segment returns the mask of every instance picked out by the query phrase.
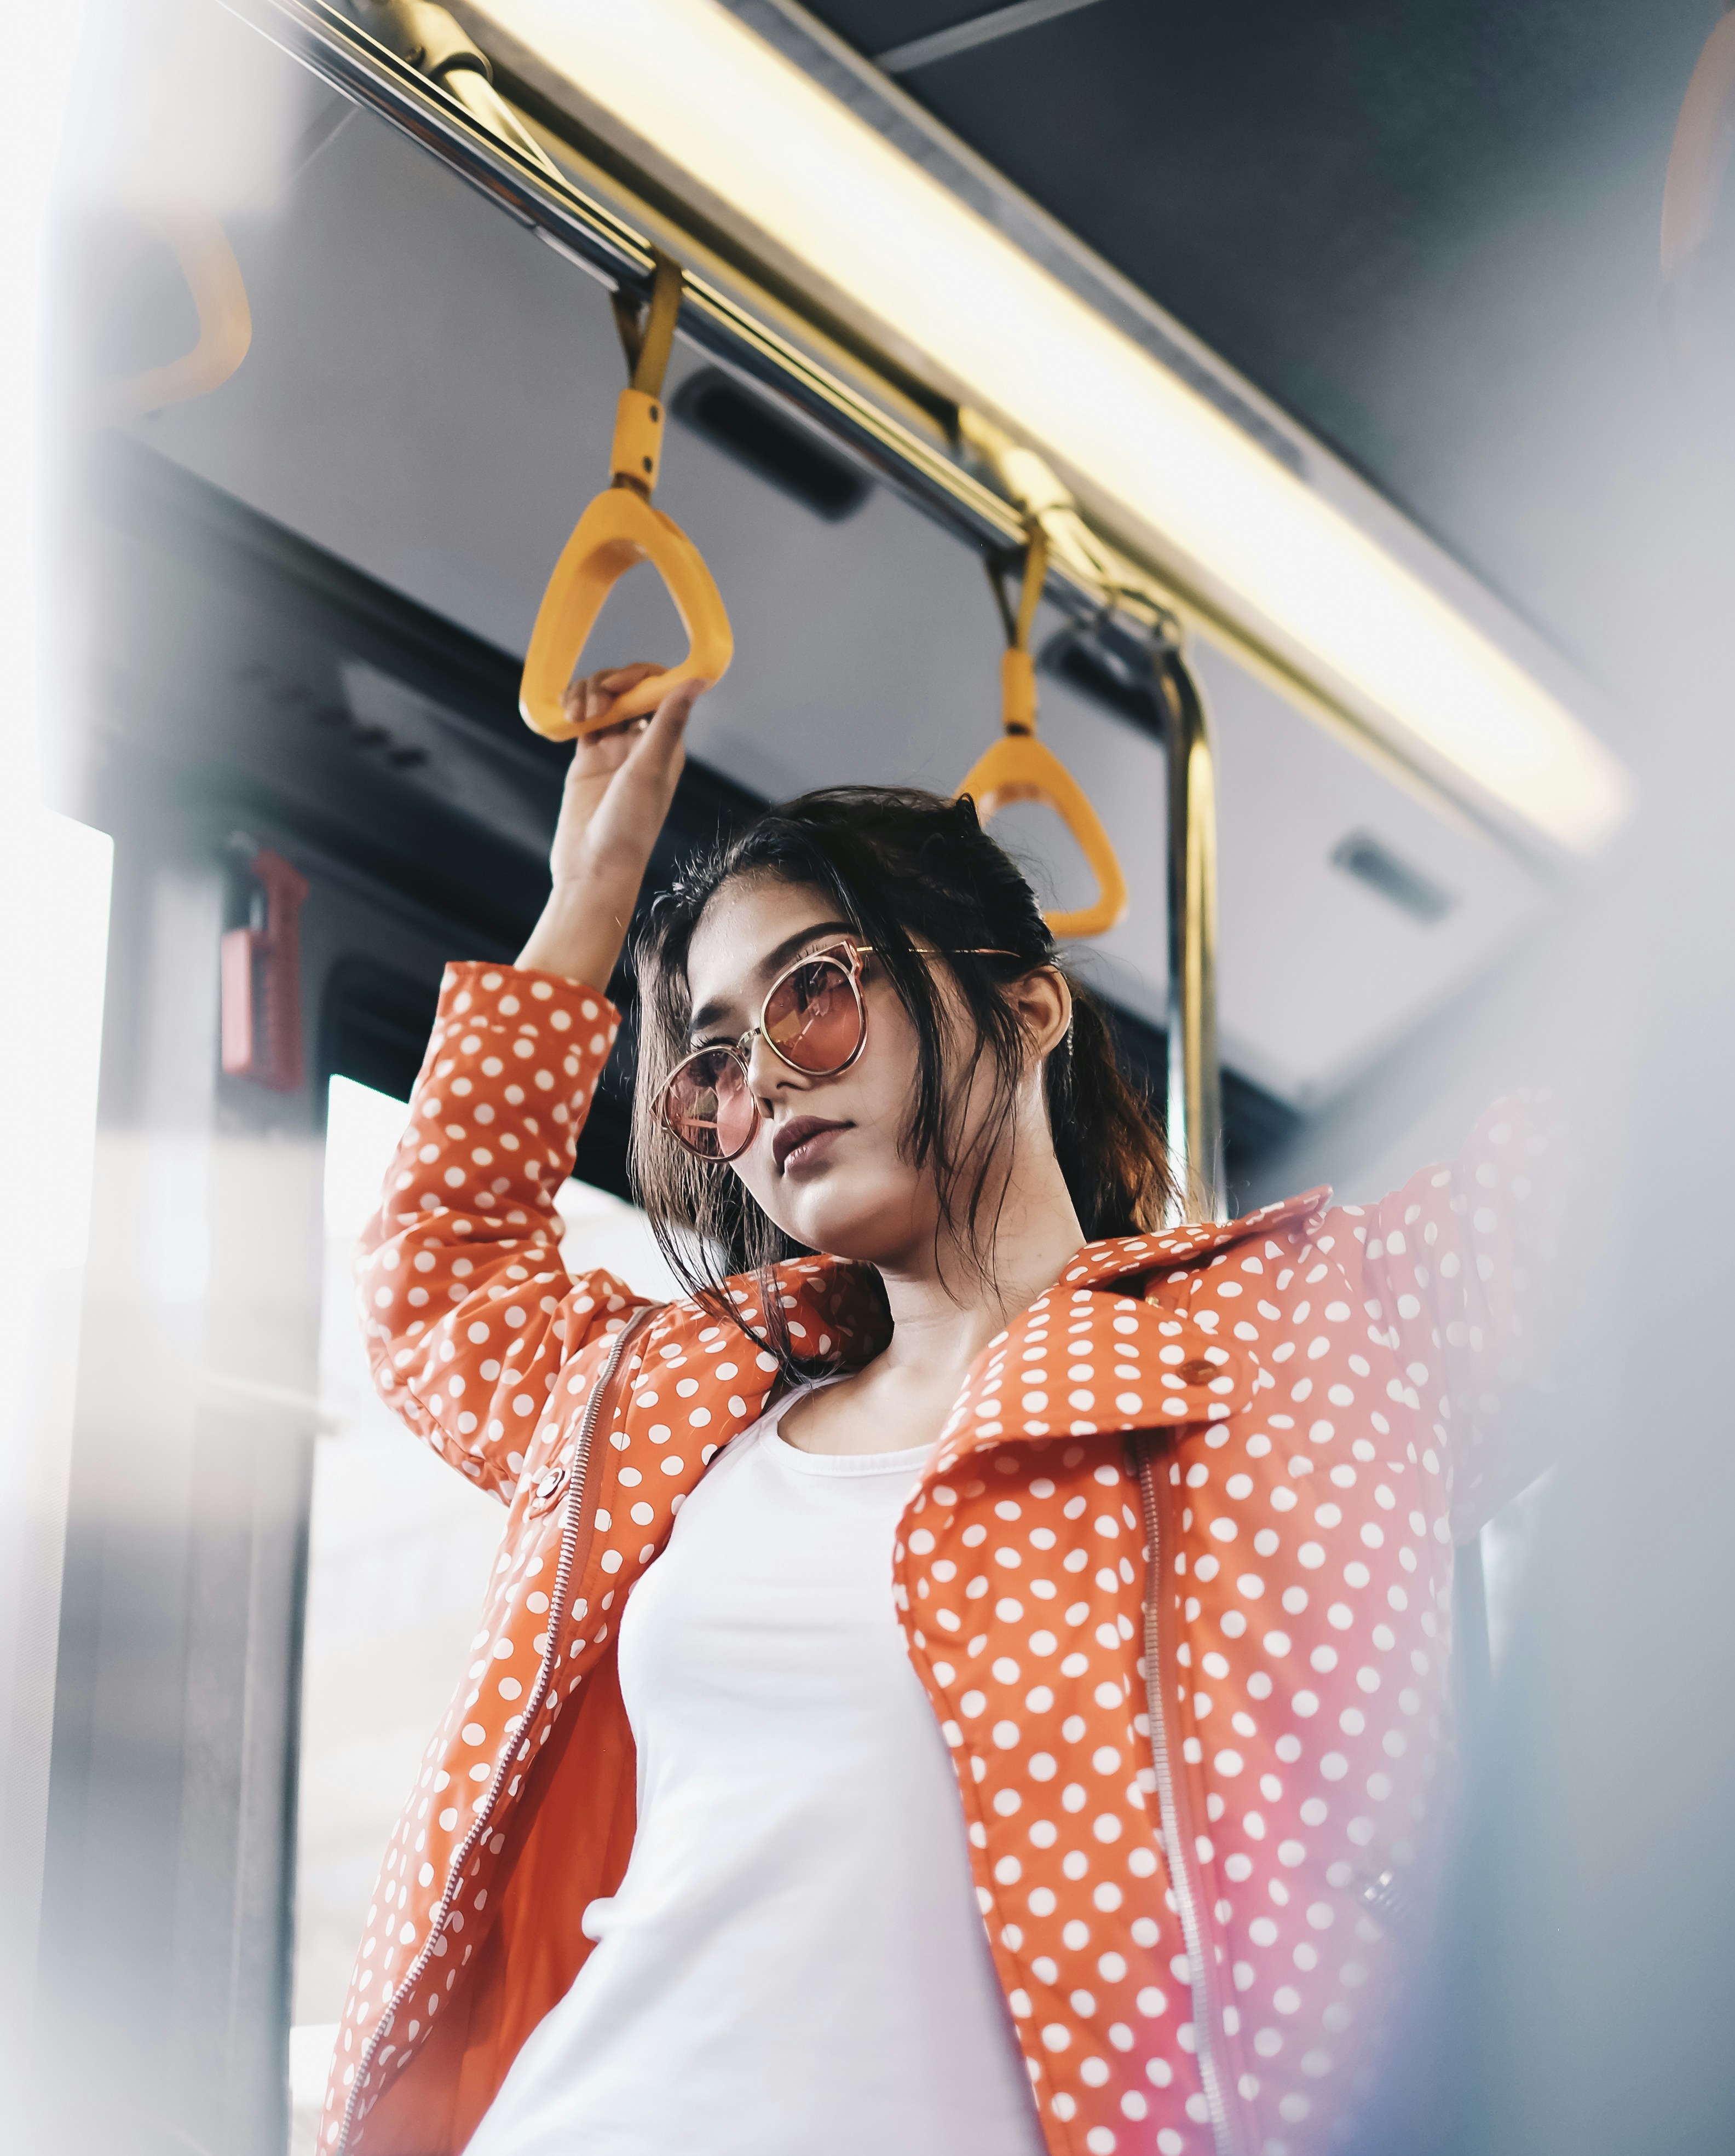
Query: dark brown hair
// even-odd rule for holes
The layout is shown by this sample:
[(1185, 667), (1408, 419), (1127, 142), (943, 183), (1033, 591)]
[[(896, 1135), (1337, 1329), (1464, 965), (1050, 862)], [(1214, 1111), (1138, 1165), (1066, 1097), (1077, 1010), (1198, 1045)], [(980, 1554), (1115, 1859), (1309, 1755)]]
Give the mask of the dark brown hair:
[[(1055, 946), (1031, 886), (1007, 853), (982, 830), (974, 804), (911, 788), (837, 787), (810, 793), (762, 814), (745, 830), (687, 865), (671, 889), (656, 899), (635, 951), (640, 991), (640, 1035), (631, 1147), (632, 1181), (661, 1245), (682, 1282), (718, 1315), (737, 1316), (723, 1281), (803, 1253), (761, 1210), (729, 1168), (699, 1162), (682, 1149), (651, 1112), (660, 1085), (689, 1049), (688, 949), (704, 908), (728, 881), (755, 875), (816, 889), (872, 949), (912, 1021), (918, 1041), (918, 1075), (903, 1146), (915, 1165), (933, 1164), (942, 1219), (987, 1278), (1004, 1176), (995, 1173), (1027, 1052), (1019, 1019), (1003, 988), (1035, 968), (1057, 964)], [(1174, 1190), (1160, 1122), (1121, 1070), (1102, 1006), (1068, 973), (1074, 1015), (1067, 1041), (1047, 1058), (1044, 1087), (1056, 1155), (1087, 1240), (1146, 1231), (1162, 1224)], [(995, 1089), (975, 1141), (960, 1146), (957, 1075), (981, 1060), (992, 1071)], [(793, 1368), (777, 1296), (761, 1293), (774, 1351)], [(945, 966), (975, 1037), (964, 1041), (935, 977)], [(955, 954), (979, 946), (1012, 954), (920, 958), (918, 945)]]

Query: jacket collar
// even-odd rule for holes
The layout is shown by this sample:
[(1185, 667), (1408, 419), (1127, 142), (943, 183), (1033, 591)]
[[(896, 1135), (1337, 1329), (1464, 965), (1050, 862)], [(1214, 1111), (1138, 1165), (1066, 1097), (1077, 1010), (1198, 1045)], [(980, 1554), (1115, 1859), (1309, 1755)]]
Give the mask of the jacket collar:
[(1165, 1267), (1190, 1265), (1201, 1257), (1291, 1222), (1309, 1219), (1324, 1210), (1331, 1195), (1330, 1185), (1323, 1185), (1273, 1204), (1228, 1223), (1189, 1223), (1152, 1235), (1104, 1240), (1084, 1245), (1063, 1271), (1058, 1286), (1097, 1288), (1125, 1279), (1143, 1277)]
[[(1191, 1223), (1156, 1234), (1108, 1239), (1083, 1246), (1054, 1284), (978, 1356), (945, 1424), (931, 1472), (944, 1472), (971, 1450), (1012, 1440), (1040, 1441), (1219, 1421), (1254, 1404), (1256, 1394), (1275, 1385), (1254, 1346), (1235, 1337), (1233, 1315), (1184, 1290), (1148, 1301), (1140, 1287), (1154, 1275), (1183, 1271), (1228, 1248), (1315, 1219), (1331, 1197), (1324, 1185), (1224, 1224)], [(866, 1269), (821, 1257), (788, 1261), (777, 1273), (800, 1352), (824, 1355), (857, 1368), (885, 1344), (884, 1306)]]

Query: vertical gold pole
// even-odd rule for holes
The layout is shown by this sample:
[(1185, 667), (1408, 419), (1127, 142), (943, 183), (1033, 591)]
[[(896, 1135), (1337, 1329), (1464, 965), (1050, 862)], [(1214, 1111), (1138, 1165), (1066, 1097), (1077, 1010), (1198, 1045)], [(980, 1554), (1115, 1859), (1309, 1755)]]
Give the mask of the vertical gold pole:
[(1171, 1167), (1182, 1194), (1180, 1218), (1218, 1221), (1226, 1217), (1217, 1021), (1217, 889), (1214, 771), (1206, 714), (1197, 685), (1179, 654), (1171, 654), (1156, 669), (1156, 686), (1164, 712), (1168, 747), (1167, 880), (1169, 957), (1167, 1133)]

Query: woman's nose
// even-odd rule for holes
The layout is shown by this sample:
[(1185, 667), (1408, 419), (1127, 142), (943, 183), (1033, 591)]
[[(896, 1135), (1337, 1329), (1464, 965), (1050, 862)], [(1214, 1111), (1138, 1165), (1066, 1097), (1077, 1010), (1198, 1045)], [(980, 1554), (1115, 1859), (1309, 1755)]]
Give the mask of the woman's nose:
[(772, 1052), (762, 1032), (756, 1029), (749, 1037), (747, 1051), (747, 1065), (750, 1091), (756, 1099), (770, 1101), (777, 1090), (801, 1081), (802, 1076)]

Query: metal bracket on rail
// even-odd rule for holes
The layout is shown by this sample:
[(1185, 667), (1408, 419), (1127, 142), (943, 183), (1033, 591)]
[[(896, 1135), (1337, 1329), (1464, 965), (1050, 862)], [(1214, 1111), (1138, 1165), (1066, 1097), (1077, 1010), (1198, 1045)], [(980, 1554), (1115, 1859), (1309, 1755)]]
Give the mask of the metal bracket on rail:
[(514, 150), (557, 178), (562, 177), (557, 167), (492, 87), (492, 66), (486, 54), (448, 11), (428, 0), (341, 0), (344, 11), (358, 28), (440, 87), (475, 119)]
[(1088, 593), (1093, 603), (1088, 613), (1077, 616), (1081, 634), (1112, 649), (1122, 665), (1149, 665), (1153, 654), (1179, 653), (1184, 638), (1182, 625), (1161, 588), (1137, 564), (1104, 541), (1085, 521), (1069, 491), (1046, 461), (981, 413), (963, 406), (958, 412), (959, 441), (969, 457), (1045, 538), (1048, 565), (1074, 589), (1062, 595), (1076, 603), (1076, 593)]

